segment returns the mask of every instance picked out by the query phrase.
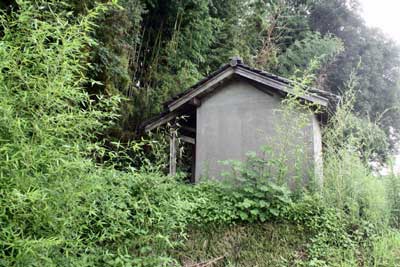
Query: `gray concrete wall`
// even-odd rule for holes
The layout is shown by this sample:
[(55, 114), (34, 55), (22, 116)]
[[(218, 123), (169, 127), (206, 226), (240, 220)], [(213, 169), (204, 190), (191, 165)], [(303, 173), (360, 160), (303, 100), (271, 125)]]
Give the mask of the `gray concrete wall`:
[[(314, 115), (309, 114), (309, 123), (302, 129), (300, 134), (293, 129), (298, 129), (295, 120), (298, 114), (294, 113), (289, 120), (280, 113), (282, 97), (276, 94), (270, 95), (256, 88), (245, 80), (236, 80), (225, 84), (210, 95), (202, 99), (202, 104), (197, 110), (196, 159), (196, 182), (203, 177), (219, 179), (223, 171), (230, 170), (229, 166), (222, 165), (220, 161), (233, 159), (242, 161), (246, 160), (246, 153), (250, 151), (259, 152), (262, 145), (268, 145), (280, 153), (284, 153), (287, 158), (288, 165), (294, 165), (293, 160), (298, 152), (294, 147), (299, 145), (303, 147), (304, 156), (302, 158), (304, 165), (304, 173), (314, 173), (315, 156), (320, 146), (320, 134), (319, 127)], [(291, 166), (289, 172), (295, 176), (295, 167)]]

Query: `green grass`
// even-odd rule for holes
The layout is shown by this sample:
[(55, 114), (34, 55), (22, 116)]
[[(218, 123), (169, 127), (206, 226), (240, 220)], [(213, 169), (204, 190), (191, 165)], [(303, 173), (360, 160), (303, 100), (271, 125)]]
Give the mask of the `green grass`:
[(369, 266), (377, 267), (390, 266), (400, 266), (400, 233), (397, 231), (390, 231), (386, 233), (381, 237), (374, 242), (372, 247), (372, 251), (370, 255), (371, 260)]
[(264, 224), (255, 224), (228, 226), (212, 227), (205, 229), (192, 229), (189, 233), (187, 241), (180, 250), (174, 252), (183, 266), (197, 266), (194, 264), (209, 262), (215, 260), (214, 266), (233, 266), (237, 267), (246, 266), (297, 266), (303, 259), (307, 258), (306, 252), (306, 248), (309, 238), (307, 231), (297, 226), (286, 224), (278, 224), (266, 223)]
[(226, 226), (219, 226), (191, 229), (183, 246), (171, 253), (184, 267), (201, 267), (205, 266), (220, 267), (295, 267), (299, 266), (369, 267), (393, 267), (400, 266), (400, 233), (396, 231), (388, 231), (375, 238), (369, 245), (349, 248), (335, 247), (325, 247), (329, 256), (325, 262), (309, 258), (308, 249), (312, 242), (312, 234), (303, 227), (284, 223), (266, 223), (262, 224), (253, 224)]

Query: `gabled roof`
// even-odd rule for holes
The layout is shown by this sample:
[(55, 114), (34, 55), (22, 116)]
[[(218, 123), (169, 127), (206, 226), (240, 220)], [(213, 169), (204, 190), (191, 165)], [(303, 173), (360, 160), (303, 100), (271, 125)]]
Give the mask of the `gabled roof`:
[[(145, 122), (141, 126), (145, 131), (149, 131), (173, 119), (179, 115), (179, 110), (186, 105), (211, 92), (215, 89), (222, 83), (234, 77), (240, 77), (257, 83), (283, 94), (293, 94), (293, 87), (296, 83), (287, 79), (249, 66), (243, 63), (239, 57), (233, 57), (229, 63), (224, 65), (216, 71), (212, 73), (188, 89), (172, 98), (164, 104), (165, 110), (160, 115)], [(306, 93), (298, 96), (300, 98), (306, 101), (311, 102), (326, 108), (331, 100), (336, 101), (338, 97), (336, 95), (320, 90), (312, 88), (307, 88)]]

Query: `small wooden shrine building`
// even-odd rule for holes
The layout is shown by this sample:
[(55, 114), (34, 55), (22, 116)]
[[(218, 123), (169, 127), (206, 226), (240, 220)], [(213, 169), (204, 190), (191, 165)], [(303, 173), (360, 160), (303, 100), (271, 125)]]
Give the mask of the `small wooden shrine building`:
[[(260, 147), (267, 144), (273, 148), (276, 143), (268, 143), (282, 133), (277, 133), (276, 126), (287, 127), (290, 132), (289, 121), (282, 121), (282, 117), (274, 111), (279, 109), (283, 99), (293, 91), (293, 82), (284, 78), (245, 65), (240, 58), (234, 57), (231, 61), (190, 88), (175, 97), (165, 104), (165, 111), (158, 116), (146, 122), (142, 126), (146, 132), (169, 123), (173, 125), (177, 118), (185, 115), (186, 119), (181, 121), (179, 129), (171, 134), (170, 149), (170, 174), (175, 174), (177, 149), (176, 144), (176, 131), (181, 141), (190, 144), (191, 150), (192, 165), (191, 169), (192, 175), (191, 182), (197, 182), (202, 176), (218, 179), (226, 166), (221, 165), (220, 161), (233, 159), (238, 160), (245, 160), (248, 151), (259, 151)], [(309, 162), (306, 170), (313, 172), (318, 178), (322, 176), (322, 154), (321, 124), (326, 121), (328, 106), (334, 95), (317, 89), (308, 89), (305, 94), (300, 95), (301, 100), (319, 106), (323, 112), (318, 114), (310, 113), (308, 126), (304, 128), (305, 136), (292, 141), (304, 144), (306, 157)], [(299, 115), (293, 112), (294, 117)]]

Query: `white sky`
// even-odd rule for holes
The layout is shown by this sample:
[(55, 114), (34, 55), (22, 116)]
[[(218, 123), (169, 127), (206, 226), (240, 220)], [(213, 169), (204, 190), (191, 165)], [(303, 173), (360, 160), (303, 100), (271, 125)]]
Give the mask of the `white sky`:
[(363, 16), (366, 21), (367, 25), (370, 26), (381, 28), (384, 32), (395, 40), (400, 44), (400, 0), (359, 0), (362, 6), (363, 12)]
[[(400, 45), (400, 0), (360, 0), (361, 5), (363, 10), (362, 14), (368, 26), (377, 27), (383, 30), (383, 32), (396, 41)], [(400, 155), (396, 155), (394, 159), (395, 160), (394, 169), (395, 172), (400, 173)], [(387, 173), (387, 169), (381, 173)]]

